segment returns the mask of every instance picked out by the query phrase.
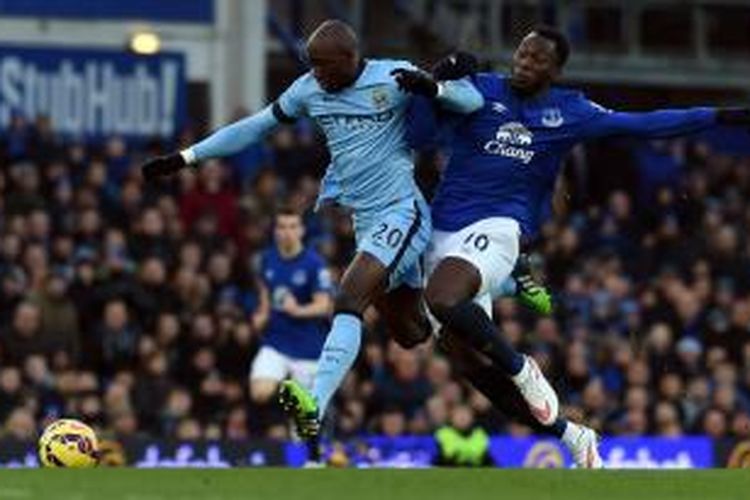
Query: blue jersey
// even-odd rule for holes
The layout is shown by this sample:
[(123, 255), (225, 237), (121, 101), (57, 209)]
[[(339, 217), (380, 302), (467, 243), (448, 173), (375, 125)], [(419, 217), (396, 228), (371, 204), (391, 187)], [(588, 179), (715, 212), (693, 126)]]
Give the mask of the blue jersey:
[(274, 245), (262, 254), (260, 266), (262, 279), (270, 294), (271, 308), (270, 318), (263, 337), (263, 343), (290, 357), (301, 359), (318, 359), (329, 327), (324, 318), (295, 318), (284, 312), (281, 308), (284, 298), (291, 293), (301, 306), (311, 302), (315, 293), (331, 291), (331, 279), (322, 257), (309, 247), (296, 256), (288, 259), (281, 256)]
[[(613, 112), (596, 104), (577, 91), (553, 87), (544, 95), (533, 98), (523, 98), (511, 90), (507, 77), (496, 74), (478, 74), (473, 79), (474, 85), (484, 97), (484, 106), (472, 115), (449, 118), (452, 126), (446, 141), (451, 150), (451, 156), (433, 202), (432, 214), (435, 230), (456, 231), (479, 220), (491, 217), (509, 217), (518, 221), (525, 235), (532, 235), (537, 231), (542, 212), (547, 208), (563, 158), (577, 142), (604, 136), (627, 135), (652, 138), (665, 137), (698, 131), (715, 123), (715, 110), (708, 108), (694, 108), (683, 110), (665, 110), (642, 113)], [(410, 111), (413, 128), (409, 133), (413, 142), (431, 143), (440, 130), (434, 108), (427, 102), (416, 101)]]
[[(396, 68), (416, 69), (410, 62), (395, 60), (367, 60), (355, 82), (351, 86), (334, 93), (324, 91), (310, 71), (295, 80), (280, 96), (274, 104), (253, 115), (221, 129), (189, 149), (188, 158), (192, 161), (233, 154), (252, 143), (256, 142), (280, 122), (289, 122), (303, 116), (310, 117), (323, 130), (331, 156), (331, 162), (321, 185), (320, 201), (333, 200), (353, 209), (362, 227), (376, 221), (381, 211), (399, 201), (416, 198), (418, 189), (413, 177), (412, 152), (406, 139), (406, 110), (410, 96), (399, 90), (391, 72)], [(472, 112), (481, 106), (482, 98), (468, 80), (447, 82), (437, 100), (447, 109), (457, 112)]]

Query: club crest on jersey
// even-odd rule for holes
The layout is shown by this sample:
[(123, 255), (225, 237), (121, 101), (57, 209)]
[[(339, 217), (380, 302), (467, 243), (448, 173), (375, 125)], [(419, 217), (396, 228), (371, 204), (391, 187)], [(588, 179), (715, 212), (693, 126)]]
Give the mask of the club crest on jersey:
[(554, 128), (561, 126), (563, 124), (564, 120), (560, 109), (555, 107), (556, 108), (547, 108), (542, 111), (542, 124), (547, 127)]
[(381, 87), (377, 87), (372, 92), (372, 102), (376, 109), (382, 110), (388, 107), (389, 101), (389, 97), (387, 89)]
[(528, 130), (524, 125), (519, 122), (508, 122), (503, 124), (497, 129), (494, 139), (486, 142), (483, 149), (486, 153), (520, 160), (523, 164), (528, 164), (534, 156), (534, 151), (524, 148), (533, 144), (533, 133)]

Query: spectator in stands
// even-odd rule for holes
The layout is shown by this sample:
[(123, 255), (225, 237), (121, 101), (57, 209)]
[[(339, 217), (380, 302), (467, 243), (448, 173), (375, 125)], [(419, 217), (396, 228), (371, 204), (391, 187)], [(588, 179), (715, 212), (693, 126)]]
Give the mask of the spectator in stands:
[(122, 299), (112, 299), (104, 305), (102, 322), (95, 334), (100, 344), (101, 354), (98, 370), (104, 374), (113, 374), (119, 369), (131, 367), (136, 358), (136, 351), (139, 334), (138, 328), (131, 319), (127, 304)]
[(474, 414), (468, 406), (458, 405), (451, 411), (450, 425), (442, 427), (437, 431), (435, 435), (438, 446), (438, 454), (435, 461), (436, 465), (447, 466), (486, 466), (495, 464), (490, 454), (490, 444), (489, 437), (485, 430), (474, 425)]
[(29, 301), (23, 301), (16, 306), (11, 326), (4, 332), (2, 337), (4, 360), (3, 364), (21, 366), (29, 356), (37, 354), (50, 357), (55, 351), (57, 347), (54, 340), (44, 335), (41, 325), (41, 314), (38, 306)]
[(29, 294), (29, 300), (39, 308), (41, 322), (40, 336), (48, 340), (52, 349), (57, 352), (61, 352), (71, 360), (69, 364), (74, 366), (79, 359), (80, 347), (80, 331), (78, 321), (78, 314), (74, 303), (67, 294), (68, 288), (68, 281), (62, 272), (57, 271), (47, 276), (46, 282), (41, 290)]

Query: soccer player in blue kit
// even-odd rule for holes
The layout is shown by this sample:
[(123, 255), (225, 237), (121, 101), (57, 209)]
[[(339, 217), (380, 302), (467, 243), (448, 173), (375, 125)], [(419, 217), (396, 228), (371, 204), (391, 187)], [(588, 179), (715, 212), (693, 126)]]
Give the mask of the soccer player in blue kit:
[(250, 376), (250, 395), (254, 402), (263, 407), (277, 395), (279, 384), (287, 378), (292, 378), (308, 389), (312, 387), (314, 375), (327, 330), (327, 321), (332, 305), (332, 286), (330, 274), (323, 258), (312, 248), (305, 245), (303, 241), (305, 230), (301, 215), (292, 208), (285, 207), (275, 212), (274, 243), (261, 254), (258, 264), (259, 275), (269, 299), (261, 302), (262, 315), (269, 317), (261, 338), (262, 345), (253, 361)]
[[(259, 112), (223, 128), (185, 150), (150, 160), (143, 165), (142, 174), (147, 181), (169, 175), (207, 158), (228, 156), (261, 139), (276, 126), (308, 115), (324, 131), (332, 160), (322, 182), (319, 204), (332, 201), (349, 208), (353, 214), (357, 252), (343, 276), (335, 299), (332, 326), (323, 347), (311, 393), (292, 379), (281, 384), (280, 398), (285, 409), (291, 413), (301, 437), (316, 441), (321, 419), (331, 399), (359, 352), (362, 333), (362, 314), (368, 306), (375, 305), (383, 314), (390, 332), (402, 346), (409, 347), (424, 341), (430, 335), (421, 303), (422, 279), (419, 260), (429, 241), (431, 226), (429, 210), (414, 180), (412, 152), (405, 138), (405, 116), (410, 95), (402, 91), (392, 75), (395, 70), (416, 70), (409, 62), (392, 60), (366, 60), (360, 57), (356, 35), (347, 24), (337, 21), (326, 21), (313, 32), (307, 43), (307, 51), (312, 69), (298, 78), (275, 102)], [(445, 83), (434, 99), (444, 109), (460, 114), (477, 110), (483, 98), (466, 79)]]
[[(601, 467), (594, 431), (559, 418), (557, 396), (532, 358), (517, 352), (503, 336), (491, 319), (491, 300), (505, 286), (518, 256), (520, 239), (536, 234), (541, 210), (550, 198), (564, 156), (578, 142), (609, 136), (626, 135), (648, 138), (659, 138), (694, 132), (717, 124), (750, 126), (750, 110), (731, 108), (697, 108), (634, 113), (610, 111), (590, 101), (580, 92), (552, 86), (568, 58), (569, 48), (565, 35), (552, 28), (538, 27), (524, 38), (513, 55), (510, 75), (479, 73), (470, 78), (483, 97), (483, 106), (473, 114), (451, 118), (450, 158), (432, 204), (434, 231), (426, 259), (428, 278), (425, 295), (429, 309), (450, 335), (452, 342), (458, 342), (487, 357), (498, 374), (503, 374), (511, 380), (540, 424), (550, 432), (577, 444), (570, 448), (580, 467)], [(417, 95), (433, 99), (441, 85), (424, 72), (410, 71), (401, 74), (403, 88)], [(437, 119), (430, 105), (413, 110), (412, 117), (415, 121)], [(432, 137), (441, 126), (422, 123), (418, 125)]]

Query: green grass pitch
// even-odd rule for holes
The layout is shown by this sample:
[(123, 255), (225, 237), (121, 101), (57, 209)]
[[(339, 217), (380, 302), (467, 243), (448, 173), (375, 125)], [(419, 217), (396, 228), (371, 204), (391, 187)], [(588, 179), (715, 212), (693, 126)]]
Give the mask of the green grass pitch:
[(607, 500), (732, 500), (750, 500), (750, 470), (664, 471), (617, 471), (462, 469), (397, 470), (373, 469), (369, 470), (335, 469), (316, 470), (266, 469), (201, 470), (193, 469), (151, 470), (121, 469), (93, 469), (89, 470), (0, 470), (0, 499), (5, 500), (194, 500), (270, 500), (293, 499), (338, 500), (468, 500), (475, 499), (576, 500), (580, 499)]

